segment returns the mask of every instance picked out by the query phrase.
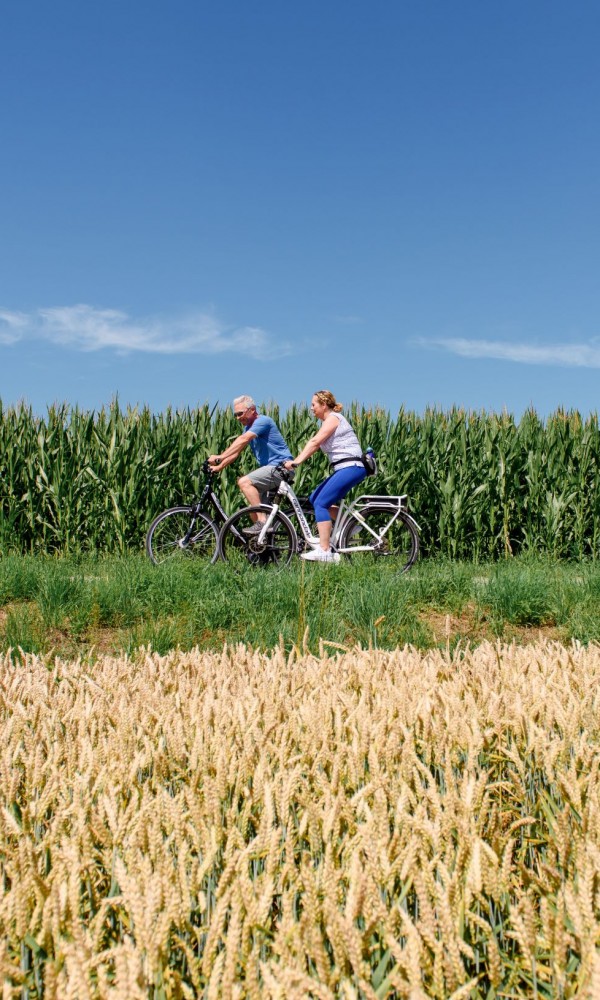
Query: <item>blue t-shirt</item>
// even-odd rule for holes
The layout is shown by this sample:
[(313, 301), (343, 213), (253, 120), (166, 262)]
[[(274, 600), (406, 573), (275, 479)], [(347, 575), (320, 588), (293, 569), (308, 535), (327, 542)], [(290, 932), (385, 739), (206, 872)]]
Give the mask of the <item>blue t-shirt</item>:
[(257, 436), (250, 439), (250, 446), (260, 466), (269, 465), (277, 465), (293, 458), (278, 428), (273, 419), (261, 413), (246, 431)]

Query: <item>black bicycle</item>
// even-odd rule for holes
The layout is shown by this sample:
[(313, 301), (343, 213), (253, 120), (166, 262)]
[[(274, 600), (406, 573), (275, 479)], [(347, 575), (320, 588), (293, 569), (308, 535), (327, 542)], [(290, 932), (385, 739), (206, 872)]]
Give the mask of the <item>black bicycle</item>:
[[(190, 504), (175, 506), (162, 512), (155, 517), (147, 533), (145, 547), (148, 557), (157, 565), (173, 559), (190, 559), (210, 565), (221, 558), (218, 543), (220, 530), (228, 517), (212, 484), (214, 475), (206, 459), (201, 466), (204, 479), (198, 498)], [(265, 547), (259, 552), (254, 552), (251, 543), (243, 532), (234, 528), (230, 535), (230, 542), (246, 552), (249, 562), (264, 564), (280, 561), (272, 547)], [(297, 497), (297, 502), (306, 517), (312, 517), (313, 511), (308, 497)], [(268, 503), (274, 502), (277, 490), (266, 494), (265, 499)], [(298, 540), (298, 552), (303, 550), (303, 537)], [(295, 516), (293, 508), (289, 513)]]
[(145, 545), (147, 555), (157, 565), (173, 559), (193, 559), (208, 565), (216, 561), (219, 557), (217, 544), (220, 528), (228, 517), (213, 487), (213, 474), (207, 461), (203, 461), (202, 469), (204, 480), (199, 495), (191, 504), (175, 506), (164, 511), (155, 517), (147, 533)]

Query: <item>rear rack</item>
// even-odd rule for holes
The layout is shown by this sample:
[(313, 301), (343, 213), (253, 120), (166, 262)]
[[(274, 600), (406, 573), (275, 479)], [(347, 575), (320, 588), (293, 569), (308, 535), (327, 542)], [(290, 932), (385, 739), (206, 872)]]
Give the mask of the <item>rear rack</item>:
[(388, 496), (390, 495), (370, 495), (364, 494), (355, 499), (352, 506), (365, 503), (374, 503), (374, 502), (400, 508), (407, 507), (408, 494)]

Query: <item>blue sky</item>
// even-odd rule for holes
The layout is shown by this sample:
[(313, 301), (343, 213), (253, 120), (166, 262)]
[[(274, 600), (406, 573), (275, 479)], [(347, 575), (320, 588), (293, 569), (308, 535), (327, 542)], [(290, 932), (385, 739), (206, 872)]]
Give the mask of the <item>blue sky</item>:
[(153, 410), (228, 401), (242, 391), (285, 407), (327, 387), (341, 400), (423, 411), (427, 406), (513, 411), (518, 416), (531, 404), (544, 416), (559, 407), (597, 410), (600, 369), (600, 75), (597, 56), (600, 6), (594, 2), (447, 0), (304, 0), (301, 5), (272, 0), (180, 0), (87, 4), (77, 0), (22, 0), (4, 7), (0, 39), (0, 397), (4, 405), (26, 400), (40, 413), (55, 400), (96, 409), (117, 395), (123, 403), (147, 403)]

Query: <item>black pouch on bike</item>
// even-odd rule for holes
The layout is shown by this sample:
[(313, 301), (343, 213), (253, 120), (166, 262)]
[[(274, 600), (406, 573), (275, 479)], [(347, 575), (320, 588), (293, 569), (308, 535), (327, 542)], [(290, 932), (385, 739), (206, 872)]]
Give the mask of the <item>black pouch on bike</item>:
[(377, 464), (375, 455), (371, 448), (361, 454), (361, 458), (368, 477), (377, 474)]

